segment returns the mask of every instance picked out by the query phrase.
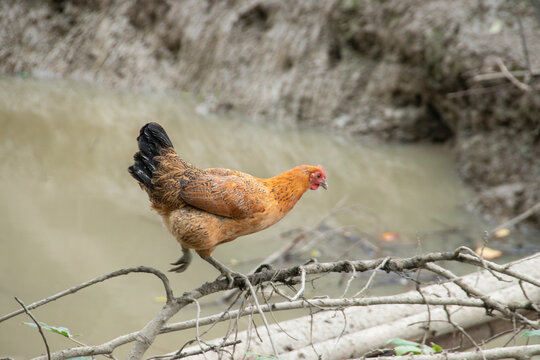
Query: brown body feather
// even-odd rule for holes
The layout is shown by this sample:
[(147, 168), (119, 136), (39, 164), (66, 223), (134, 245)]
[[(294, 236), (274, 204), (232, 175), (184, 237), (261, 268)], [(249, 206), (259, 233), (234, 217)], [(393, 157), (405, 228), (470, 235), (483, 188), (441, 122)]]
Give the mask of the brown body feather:
[(161, 214), (168, 229), (184, 247), (193, 249), (203, 257), (211, 254), (217, 245), (234, 240), (238, 237), (262, 230), (274, 224), (286, 215), (310, 186), (309, 177), (311, 166), (301, 166), (269, 179), (260, 179), (244, 173), (232, 170), (216, 168), (201, 170), (181, 160), (173, 149), (168, 149), (167, 153), (157, 158), (157, 169), (152, 178), (153, 189), (147, 189), (154, 209)]

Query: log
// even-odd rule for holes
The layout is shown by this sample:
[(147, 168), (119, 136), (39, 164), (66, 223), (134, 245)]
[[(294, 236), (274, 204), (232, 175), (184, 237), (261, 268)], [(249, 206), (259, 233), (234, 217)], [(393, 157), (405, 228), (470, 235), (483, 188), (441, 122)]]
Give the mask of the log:
[[(430, 306), (428, 313), (426, 305), (404, 305), (375, 305), (320, 312), (312, 316), (306, 316), (282, 322), (278, 326), (274, 324), (270, 326), (271, 335), (281, 359), (317, 359), (319, 355), (326, 359), (338, 359), (359, 357), (373, 349), (384, 347), (387, 340), (396, 337), (412, 340), (417, 340), (423, 337), (429, 320), (429, 337), (438, 337), (455, 332), (455, 327), (448, 322), (447, 314), (442, 306)], [(505, 303), (523, 302), (527, 301), (516, 278), (500, 275), (498, 279), (486, 270), (467, 275), (462, 278), (466, 283), (495, 300)], [(469, 307), (447, 306), (453, 322), (466, 329), (492, 321), (494, 317), (487, 314), (486, 309), (481, 307)], [(235, 358), (241, 359), (246, 352), (269, 355), (273, 353), (265, 329), (257, 329), (263, 341), (261, 342), (253, 330), (249, 340), (247, 331), (239, 333), (238, 337), (243, 343), (236, 345)], [(453, 282), (422, 287), (423, 296), (438, 297), (467, 298), (467, 294)], [(540, 252), (530, 257), (507, 264), (507, 268), (540, 280)], [(540, 288), (527, 283), (522, 283), (528, 297), (534, 303), (540, 303)], [(206, 359), (218, 359), (217, 354), (209, 352), (205, 354)], [(416, 290), (403, 294), (412, 297), (419, 297)], [(210, 344), (218, 344), (223, 339), (216, 339)], [(189, 359), (205, 359), (200, 355)], [(249, 342), (249, 349), (245, 348)]]

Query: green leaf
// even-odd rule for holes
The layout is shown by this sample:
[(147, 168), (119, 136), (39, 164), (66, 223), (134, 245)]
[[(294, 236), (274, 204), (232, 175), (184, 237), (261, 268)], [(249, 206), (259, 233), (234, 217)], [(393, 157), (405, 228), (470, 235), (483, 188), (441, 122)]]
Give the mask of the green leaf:
[(431, 347), (434, 351), (436, 353), (442, 352), (443, 351), (442, 347), (434, 343), (431, 343), (432, 347)]
[(389, 341), (388, 339), (387, 344), (392, 344), (400, 346), (414, 346), (419, 347), (420, 345), (419, 343), (402, 339), (400, 338), (395, 338), (390, 340)]
[(412, 354), (422, 354), (422, 350), (417, 346), (403, 345), (402, 345), (395, 347), (395, 349), (394, 350), (396, 355), (401, 356), (399, 355)]
[(435, 350), (430, 347), (426, 346), (422, 346), (421, 351), (422, 354), (431, 354), (435, 353)]
[(540, 336), (540, 330), (536, 329), (538, 330), (527, 331), (522, 334), (522, 336), (528, 337), (533, 336)]
[[(69, 329), (64, 327), (60, 327), (50, 326), (40, 321), (40, 325), (42, 329), (54, 332), (68, 338), (72, 338), (74, 336), (70, 333)], [(37, 328), (37, 324), (28, 322), (23, 322), (23, 324), (36, 328)]]
[(59, 327), (49, 326), (49, 330), (50, 330), (53, 332), (57, 333), (66, 337), (71, 338), (72, 336), (68, 328), (63, 327)]

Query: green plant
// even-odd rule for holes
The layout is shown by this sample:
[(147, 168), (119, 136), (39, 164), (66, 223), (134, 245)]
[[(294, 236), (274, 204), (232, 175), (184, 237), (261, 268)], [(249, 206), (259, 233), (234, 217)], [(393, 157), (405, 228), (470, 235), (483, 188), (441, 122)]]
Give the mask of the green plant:
[(443, 349), (438, 345), (433, 343), (432, 342), (431, 347), (419, 343), (398, 338), (395, 338), (388, 341), (387, 340), (387, 344), (391, 344), (398, 345), (394, 349), (396, 355), (415, 354), (432, 354), (442, 352)]
[[(40, 322), (41, 329), (50, 331), (61, 335), (71, 340), (80, 345), (85, 346), (87, 346), (86, 345), (80, 342), (73, 338), (78, 335), (71, 334), (70, 330), (69, 329), (65, 327), (61, 327), (51, 326), (46, 324), (42, 322)], [(24, 322), (22, 323), (31, 327), (37, 328), (37, 324), (30, 322)]]
[(537, 330), (527, 331), (522, 334), (522, 336), (528, 337), (535, 336), (540, 336), (540, 331), (538, 328)]

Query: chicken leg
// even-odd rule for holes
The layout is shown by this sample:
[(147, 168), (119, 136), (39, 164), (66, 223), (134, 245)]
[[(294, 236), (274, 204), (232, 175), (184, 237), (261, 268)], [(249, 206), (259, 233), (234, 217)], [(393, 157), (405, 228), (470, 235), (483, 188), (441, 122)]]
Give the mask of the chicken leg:
[(238, 272), (236, 272), (230, 269), (209, 255), (209, 256), (202, 257), (202, 258), (213, 266), (219, 271), (221, 272), (221, 276), (227, 278), (229, 282), (228, 286), (229, 290), (232, 287), (234, 283), (234, 279), (233, 275), (236, 276), (246, 279), (246, 276)]
[(177, 265), (169, 270), (169, 271), (173, 272), (177, 272), (179, 273), (183, 272), (187, 269), (191, 262), (192, 258), (192, 255), (191, 250), (182, 246), (182, 250), (183, 254), (176, 262), (171, 263), (171, 265)]

